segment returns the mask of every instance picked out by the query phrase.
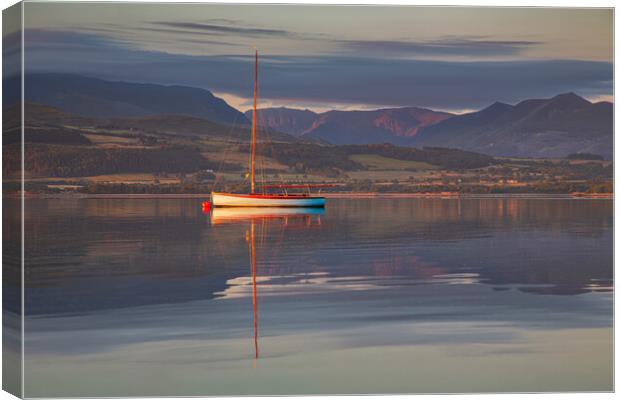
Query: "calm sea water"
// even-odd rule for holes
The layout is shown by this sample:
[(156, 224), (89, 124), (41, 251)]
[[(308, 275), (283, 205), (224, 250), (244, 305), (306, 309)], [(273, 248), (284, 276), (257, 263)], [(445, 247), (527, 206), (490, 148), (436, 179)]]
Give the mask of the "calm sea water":
[(264, 211), (217, 210), (213, 215), (202, 213), (199, 200), (62, 200), (27, 200), (26, 205), (25, 396), (105, 396), (479, 392), (612, 390), (613, 223), (611, 201), (552, 199), (330, 199), (324, 212), (309, 210)]

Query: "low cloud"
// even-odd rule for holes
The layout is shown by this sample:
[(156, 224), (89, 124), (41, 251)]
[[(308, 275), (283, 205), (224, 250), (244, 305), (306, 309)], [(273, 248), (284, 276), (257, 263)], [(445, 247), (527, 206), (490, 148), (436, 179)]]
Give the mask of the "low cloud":
[(517, 54), (527, 48), (543, 44), (543, 42), (536, 41), (514, 40), (493, 40), (477, 38), (443, 38), (445, 39), (423, 41), (407, 40), (337, 40), (333, 41), (343, 50), (368, 54), (376, 54), (406, 56), (501, 56)]
[[(444, 61), (347, 55), (287, 56), (261, 57), (261, 73), (259, 85), (261, 99), (276, 102), (280, 99), (299, 104), (344, 104), (400, 106), (420, 106), (438, 109), (468, 109), (484, 107), (496, 101), (512, 103), (528, 98), (543, 98), (570, 91), (591, 97), (612, 95), (613, 64), (608, 62), (565, 60), (490, 61), (481, 62)], [(134, 46), (102, 35), (60, 31), (28, 30), (26, 34), (26, 72), (65, 72), (116, 80), (197, 86), (242, 97), (251, 97), (253, 58), (248, 54), (224, 56), (194, 56), (142, 50)], [(500, 46), (531, 46), (537, 42), (504, 42), (485, 45), (466, 42), (469, 47)], [(452, 40), (443, 43), (450, 49), (460, 41)], [(425, 44), (432, 48), (439, 44)]]

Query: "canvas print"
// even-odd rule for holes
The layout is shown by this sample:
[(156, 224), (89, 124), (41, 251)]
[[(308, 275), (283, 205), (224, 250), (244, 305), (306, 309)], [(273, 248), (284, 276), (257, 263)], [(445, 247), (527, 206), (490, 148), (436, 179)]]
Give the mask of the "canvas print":
[(3, 11), (3, 389), (19, 397), (102, 397), (557, 392), (613, 392), (613, 8), (443, 7), (364, 5), (158, 3), (26, 1)]

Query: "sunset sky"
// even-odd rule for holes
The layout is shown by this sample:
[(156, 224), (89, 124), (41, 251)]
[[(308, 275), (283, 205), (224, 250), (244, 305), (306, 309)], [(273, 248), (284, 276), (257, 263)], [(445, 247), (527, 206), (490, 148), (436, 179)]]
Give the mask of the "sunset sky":
[(207, 88), (242, 110), (248, 109), (252, 86), (251, 54), (255, 45), (261, 54), (260, 106), (308, 107), (315, 110), (336, 109), (365, 109), (386, 106), (420, 106), (456, 112), (484, 107), (496, 101), (512, 103), (528, 98), (549, 97), (564, 92), (573, 91), (592, 100), (611, 100), (613, 71), (613, 14), (611, 9), (472, 8), (393, 6), (306, 6), (264, 5), (25, 3), (26, 71), (68, 72), (116, 80), (186, 85)]

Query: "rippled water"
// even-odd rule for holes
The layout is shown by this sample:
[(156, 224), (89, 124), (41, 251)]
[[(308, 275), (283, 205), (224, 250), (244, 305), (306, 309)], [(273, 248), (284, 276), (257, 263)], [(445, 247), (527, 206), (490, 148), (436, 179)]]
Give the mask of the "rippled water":
[(26, 205), (26, 245), (25, 396), (85, 396), (471, 392), (612, 390), (612, 236), (612, 202), (607, 200), (529, 199), (330, 199), (324, 212), (313, 210), (262, 211), (216, 210), (213, 215), (202, 214), (198, 200), (27, 200)]

